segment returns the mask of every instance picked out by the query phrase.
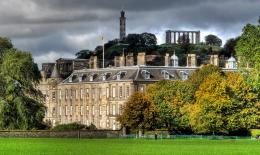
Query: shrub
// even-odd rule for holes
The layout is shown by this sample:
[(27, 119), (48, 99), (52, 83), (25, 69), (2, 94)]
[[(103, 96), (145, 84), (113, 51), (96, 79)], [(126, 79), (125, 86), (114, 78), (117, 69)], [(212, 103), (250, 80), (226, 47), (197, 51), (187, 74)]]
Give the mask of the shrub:
[(54, 127), (52, 130), (59, 131), (68, 131), (83, 130), (95, 130), (97, 129), (95, 125), (92, 124), (89, 126), (77, 123), (71, 123), (69, 124), (60, 124)]
[(252, 137), (255, 137), (260, 135), (260, 129), (251, 129), (250, 132)]

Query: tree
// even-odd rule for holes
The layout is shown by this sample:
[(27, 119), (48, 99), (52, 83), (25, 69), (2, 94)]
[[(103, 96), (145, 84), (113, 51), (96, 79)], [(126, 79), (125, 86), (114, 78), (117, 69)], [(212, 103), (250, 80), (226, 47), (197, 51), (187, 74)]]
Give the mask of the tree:
[(93, 55), (93, 51), (89, 50), (82, 50), (80, 51), (75, 54), (78, 60), (79, 59), (89, 59), (91, 55), (92, 56)]
[(157, 43), (157, 39), (155, 35), (154, 34), (145, 32), (146, 33), (142, 33), (141, 36), (142, 37), (144, 42), (143, 41), (143, 45), (148, 46), (155, 46)]
[(228, 40), (227, 41), (225, 44), (223, 49), (221, 53), (222, 54), (228, 57), (230, 57), (232, 55), (236, 55), (236, 53), (235, 46), (236, 46), (239, 39), (239, 37), (235, 38), (232, 38)]
[(242, 69), (247, 67), (251, 67), (254, 69), (250, 70), (247, 70), (248, 74), (247, 75), (247, 81), (253, 85), (256, 90), (260, 92), (260, 44), (260, 36), (259, 38), (260, 32), (260, 17), (259, 19), (259, 23), (258, 25), (254, 25), (248, 24), (243, 28), (243, 31), (241, 36), (236, 46), (237, 55), (239, 59), (239, 68)]
[(135, 93), (131, 95), (125, 104), (125, 105), (123, 109), (123, 114), (118, 117), (118, 121), (120, 122), (122, 126), (127, 127), (134, 129), (144, 130), (145, 129), (155, 129), (157, 126), (158, 119), (158, 115), (156, 107), (149, 101), (145, 93), (135, 92)]
[(215, 72), (222, 73), (221, 68), (218, 67), (213, 65), (204, 65), (204, 66), (198, 69), (191, 75), (187, 81), (187, 83), (190, 87), (190, 90), (189, 91), (191, 96), (195, 95), (196, 90), (198, 89), (201, 84), (207, 77), (208, 76)]
[(208, 45), (221, 46), (222, 44), (222, 40), (218, 37), (215, 35), (209, 34), (211, 35), (207, 35), (205, 38), (206, 45)]
[(0, 75), (1, 79), (0, 81), (1, 85), (0, 94), (0, 129), (31, 129), (40, 127), (42, 125), (42, 121), (44, 117), (45, 112), (45, 108), (42, 101), (41, 94), (38, 90), (35, 89), (39, 81), (40, 75), (39, 71), (36, 64), (33, 61), (31, 54), (27, 52), (18, 51), (15, 49), (10, 49), (5, 52), (2, 63), (0, 66)]
[(0, 62), (1, 64), (1, 60), (5, 50), (13, 48), (13, 44), (11, 43), (10, 39), (4, 37), (0, 37)]
[(238, 73), (228, 73), (224, 75), (216, 72), (208, 76), (201, 84), (199, 88), (196, 92), (196, 101), (194, 105), (192, 105), (190, 112), (190, 124), (193, 130), (197, 133), (204, 133), (202, 134), (215, 133), (230, 134), (231, 132), (238, 131), (244, 129), (249, 130), (250, 128), (254, 128), (259, 127), (260, 115), (259, 99), (257, 93), (253, 89), (253, 87), (246, 83), (242, 75)]
[(185, 93), (187, 89), (185, 88), (187, 88), (184, 82), (180, 81), (168, 81), (164, 80), (149, 86), (147, 91), (147, 95), (150, 101), (155, 105), (158, 110), (160, 123), (159, 121), (158, 124), (158, 128), (166, 128), (166, 129), (181, 133), (182, 132), (188, 128), (188, 122), (186, 112), (184, 108), (184, 105), (188, 103), (186, 102), (188, 97)]

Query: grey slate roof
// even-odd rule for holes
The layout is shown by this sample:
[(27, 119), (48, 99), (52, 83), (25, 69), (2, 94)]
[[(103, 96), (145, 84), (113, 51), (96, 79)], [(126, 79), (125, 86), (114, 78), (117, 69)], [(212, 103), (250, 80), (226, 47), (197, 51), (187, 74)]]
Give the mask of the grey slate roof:
[[(68, 78), (63, 81), (63, 83), (68, 83), (89, 82), (93, 82), (124, 81), (131, 81), (150, 82), (159, 81), (165, 79), (169, 77), (170, 80), (174, 80), (183, 79), (183, 76), (186, 75), (188, 76), (197, 69), (199, 68), (197, 67), (183, 67), (163, 66), (127, 66), (123, 67), (118, 67), (93, 69), (89, 69), (75, 70)], [(117, 79), (117, 75), (120, 75), (120, 79)], [(147, 78), (145, 74), (146, 74), (147, 72), (148, 78)], [(93, 77), (93, 80), (91, 81), (91, 77)], [(104, 80), (103, 76), (105, 76)]]

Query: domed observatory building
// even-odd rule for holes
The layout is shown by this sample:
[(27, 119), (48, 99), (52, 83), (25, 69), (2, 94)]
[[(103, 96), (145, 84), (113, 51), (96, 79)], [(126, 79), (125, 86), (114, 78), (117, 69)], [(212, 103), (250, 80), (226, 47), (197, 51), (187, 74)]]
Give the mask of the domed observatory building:
[(171, 57), (171, 62), (173, 67), (178, 67), (179, 66), (178, 63), (178, 58), (175, 54), (175, 52)]
[(232, 56), (227, 60), (227, 64), (226, 68), (231, 69), (236, 69), (237, 68), (236, 65), (236, 59)]

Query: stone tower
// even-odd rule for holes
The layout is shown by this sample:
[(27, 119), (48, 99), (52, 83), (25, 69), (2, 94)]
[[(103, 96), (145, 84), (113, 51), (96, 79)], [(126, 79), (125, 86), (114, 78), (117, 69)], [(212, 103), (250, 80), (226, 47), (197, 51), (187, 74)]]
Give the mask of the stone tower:
[(122, 9), (121, 13), (120, 22), (120, 40), (122, 40), (126, 35), (126, 20), (125, 13)]

